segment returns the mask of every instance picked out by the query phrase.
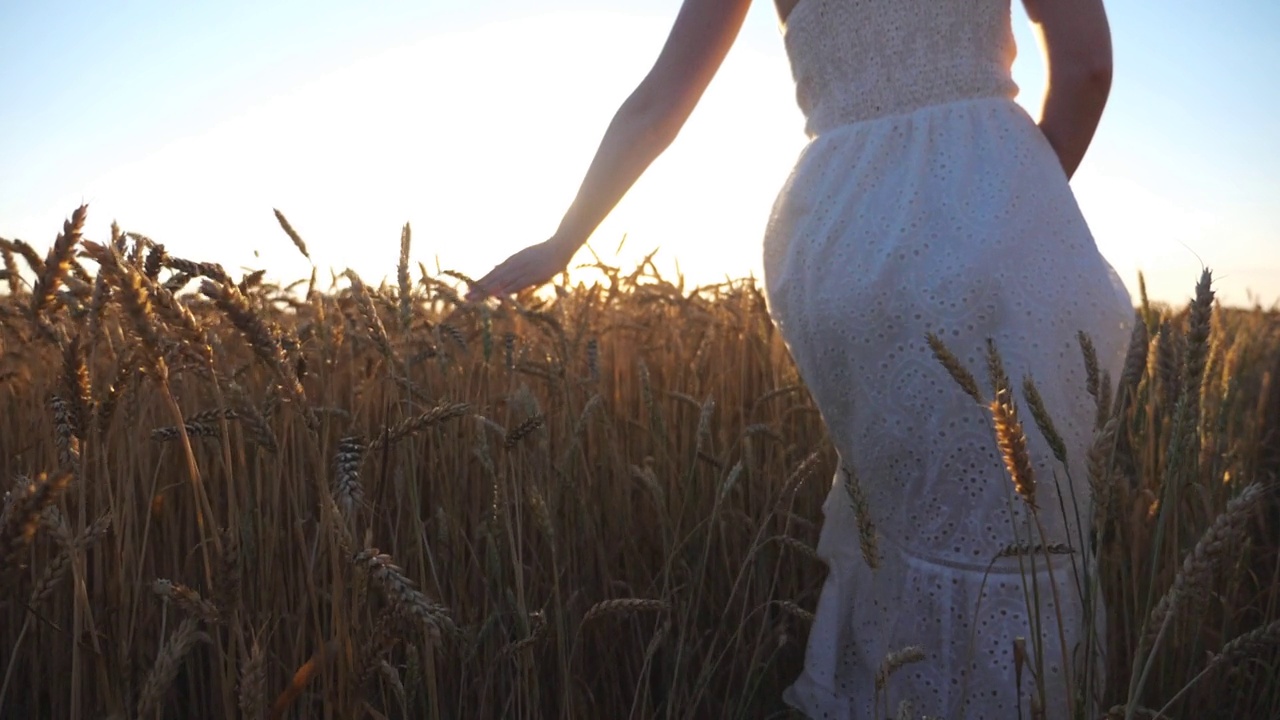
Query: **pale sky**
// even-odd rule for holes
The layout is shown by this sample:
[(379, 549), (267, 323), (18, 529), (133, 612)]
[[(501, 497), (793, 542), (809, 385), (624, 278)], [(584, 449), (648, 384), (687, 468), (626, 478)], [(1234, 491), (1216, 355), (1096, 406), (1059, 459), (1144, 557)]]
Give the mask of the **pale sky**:
[[(334, 0), (185, 3), (139, 0), (0, 0), (0, 236), (27, 240), (43, 252), (79, 202), (90, 202), (89, 238), (103, 239), (112, 220), (164, 243), (173, 255), (221, 262), (230, 269), (263, 267), (283, 281), (304, 277), (311, 271), (274, 222), (273, 206), (288, 215), (322, 269), (353, 267), (371, 282), (394, 275), (400, 226), (412, 222), (415, 260), (477, 276), (523, 245), (545, 238), (557, 225), (612, 114), (650, 66), (680, 5), (679, 0), (507, 0), (338, 2)], [(1115, 48), (1116, 81), (1097, 139), (1072, 185), (1099, 246), (1135, 294), (1140, 269), (1155, 299), (1181, 303), (1189, 296), (1202, 263), (1215, 270), (1220, 297), (1231, 305), (1280, 300), (1280, 46), (1272, 40), (1280, 5), (1262, 0), (1166, 0), (1157, 13), (1114, 0), (1109, 5)], [(681, 135), (598, 231), (590, 244), (607, 261), (627, 267), (656, 247), (663, 268), (679, 266), (693, 284), (760, 273), (761, 236), (771, 204), (805, 139), (772, 3), (756, 2), (736, 47)], [(1020, 6), (1014, 9), (1021, 103), (1036, 117), (1044, 85), (1040, 53)]]

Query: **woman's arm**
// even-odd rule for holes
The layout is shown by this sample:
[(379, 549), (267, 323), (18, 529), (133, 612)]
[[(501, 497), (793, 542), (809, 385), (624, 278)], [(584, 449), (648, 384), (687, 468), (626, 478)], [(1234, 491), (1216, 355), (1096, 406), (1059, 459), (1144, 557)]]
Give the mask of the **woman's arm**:
[(685, 0), (666, 42), (652, 69), (619, 109), (604, 136), (576, 196), (552, 238), (517, 253), (477, 282), (470, 296), (511, 293), (549, 280), (560, 271), (651, 163), (670, 145), (698, 102), (737, 36), (751, 0)]
[(1102, 0), (1023, 0), (1031, 21), (1038, 26), (1045, 49), (1048, 65), (1048, 91), (1045, 98), (1040, 127), (1056, 153), (1069, 179), (1076, 171), (1093, 137), (1110, 92), (1112, 73), (1112, 55), (1110, 31)]

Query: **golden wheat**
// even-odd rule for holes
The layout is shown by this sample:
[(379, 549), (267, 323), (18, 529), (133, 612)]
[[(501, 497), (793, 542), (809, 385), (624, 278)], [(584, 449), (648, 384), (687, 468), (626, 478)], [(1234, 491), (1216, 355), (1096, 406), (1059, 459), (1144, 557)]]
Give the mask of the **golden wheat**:
[[(796, 676), (826, 568), (815, 549), (831, 475), (860, 515), (860, 545), (872, 562), (878, 558), (872, 513), (852, 472), (844, 473), (755, 285), (749, 279), (690, 290), (643, 265), (629, 273), (597, 263), (603, 281), (492, 304), (462, 301), (452, 270), (410, 278), (409, 228), (386, 244), (397, 280), (374, 287), (349, 274), (282, 284), (258, 269), (233, 279), (220, 265), (174, 257), (162, 244), (115, 226), (106, 243), (84, 238), (46, 256), (20, 241), (0, 241), (7, 295), (0, 295), (0, 387), (10, 407), (0, 439), (1, 644), (0, 717), (244, 716), (535, 717), (766, 717), (782, 712), (781, 690)], [(1278, 659), (1272, 639), (1280, 601), (1273, 489), (1255, 499), (1247, 541), (1196, 552), (1197, 542), (1250, 482), (1273, 488), (1280, 461), (1273, 430), (1280, 416), (1280, 326), (1274, 312), (1214, 307), (1206, 274), (1194, 304), (1178, 311), (1142, 301), (1117, 389), (1099, 368), (1092, 400), (1106, 421), (1082, 450), (1038, 394), (1057, 378), (1022, 379), (1023, 400), (1057, 460), (1087, 469), (1097, 512), (1089, 547), (1034, 538), (1004, 548), (1009, 556), (1063, 555), (1102, 585), (1107, 623), (1104, 707), (1169, 707), (1166, 716), (1265, 717), (1280, 705), (1280, 692), (1261, 669)], [(1000, 401), (1008, 455), (1022, 478), (1014, 393), (993, 344), (987, 347), (988, 394), (938, 339), (925, 338), (937, 359), (975, 402)], [(1138, 651), (1154, 625), (1168, 625), (1156, 652)], [(1203, 580), (1183, 565), (1211, 555), (1215, 569)], [(1027, 669), (1035, 663), (1030, 635), (1020, 651)], [(148, 591), (156, 576), (175, 580), (160, 586), (165, 603)]]

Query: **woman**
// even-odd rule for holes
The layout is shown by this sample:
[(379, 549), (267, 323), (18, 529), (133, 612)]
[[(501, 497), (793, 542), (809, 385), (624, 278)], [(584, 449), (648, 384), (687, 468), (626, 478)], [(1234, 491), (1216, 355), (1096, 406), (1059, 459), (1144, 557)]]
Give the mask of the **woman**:
[[(1067, 184), (1086, 152), (1110, 90), (1110, 37), (1101, 0), (1023, 0), (1042, 35), (1049, 67), (1048, 90), (1038, 127), (1014, 101), (1009, 0), (776, 0), (809, 141), (778, 198), (765, 237), (765, 278), (770, 311), (821, 411), (842, 465), (827, 501), (819, 551), (830, 566), (810, 635), (805, 671), (785, 695), (788, 702), (813, 718), (862, 718), (906, 698), (918, 713), (951, 718), (1009, 718), (1035, 705), (1062, 717), (1071, 701), (1067, 685), (1085, 641), (1081, 595), (1065, 561), (1026, 570), (1026, 558), (998, 557), (1002, 548), (1029, 540), (1027, 504), (1013, 502), (985, 409), (959, 389), (932, 355), (926, 337), (934, 333), (970, 368), (981, 369), (992, 339), (1013, 382), (1033, 377), (1078, 469), (1082, 466), (1094, 419), (1076, 339), (1079, 330), (1091, 335), (1103, 367), (1117, 377), (1133, 311), (1128, 295), (1098, 251)], [(654, 68), (616, 114), (575, 200), (552, 238), (515, 254), (477, 282), (471, 297), (510, 293), (545, 282), (558, 273), (654, 158), (673, 140), (724, 58), (743, 22), (750, 0), (686, 0)], [(1088, 484), (1070, 482), (1034, 430), (1029, 445), (1039, 482), (1039, 543), (1082, 545), (1074, 517), (1088, 517)], [(875, 678), (887, 655), (917, 645), (925, 658), (899, 670), (880, 691)], [(1040, 651), (1043, 664), (1015, 662), (1015, 638)], [(863, 510), (855, 514), (846, 485), (859, 487)], [(870, 553), (860, 549), (860, 532), (879, 541)], [(1034, 691), (1030, 672), (1036, 668), (1044, 693)]]

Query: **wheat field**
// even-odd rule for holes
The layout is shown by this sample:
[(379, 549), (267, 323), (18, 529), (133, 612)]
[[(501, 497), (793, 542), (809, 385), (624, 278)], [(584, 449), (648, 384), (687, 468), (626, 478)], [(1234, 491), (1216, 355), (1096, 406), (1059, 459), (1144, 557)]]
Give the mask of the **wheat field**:
[[(628, 271), (597, 263), (598, 281), (484, 304), (459, 299), (466, 278), (411, 263), (411, 228), (404, 226), (394, 281), (375, 286), (348, 272), (281, 285), (261, 271), (233, 277), (218, 265), (171, 256), (154, 240), (118, 229), (98, 242), (82, 237), (87, 208), (80, 207), (45, 253), (20, 240), (0, 240), (7, 292), (0, 293), (0, 491), (0, 718), (786, 718), (780, 692), (797, 675), (825, 567), (813, 549), (835, 465), (819, 416), (767, 315), (763, 294), (751, 279), (695, 289), (662, 277), (647, 263)], [(1098, 717), (1280, 718), (1280, 500), (1280, 317), (1268, 310), (1218, 307), (1206, 272), (1186, 309), (1143, 305), (1124, 377), (1090, 381), (1100, 415), (1094, 451), (1067, 466), (1088, 475), (1098, 498), (1096, 574), (1108, 615)], [(995, 385), (994, 419), (1015, 480), (1017, 433), (1053, 432), (1026, 388)], [(914, 655), (885, 658), (887, 716), (913, 717), (909, 701), (892, 696), (892, 672)], [(287, 236), (309, 260), (305, 240), (277, 213)]]

